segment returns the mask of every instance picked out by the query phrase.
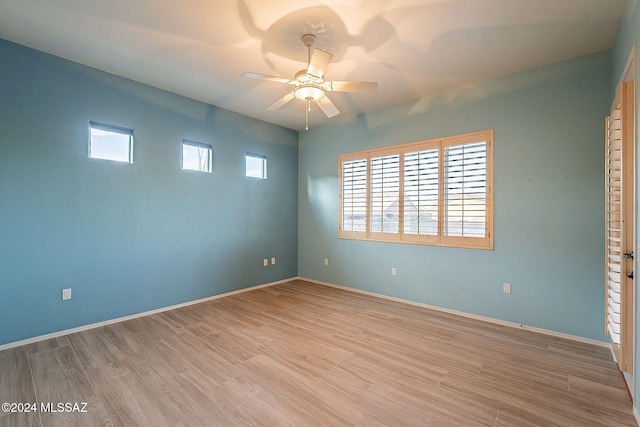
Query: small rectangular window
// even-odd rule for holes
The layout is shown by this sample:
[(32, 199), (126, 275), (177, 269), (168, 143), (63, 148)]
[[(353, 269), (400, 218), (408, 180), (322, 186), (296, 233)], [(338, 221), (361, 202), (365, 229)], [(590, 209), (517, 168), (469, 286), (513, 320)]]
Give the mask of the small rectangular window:
[(246, 155), (246, 176), (251, 177), (263, 179), (267, 179), (267, 160), (265, 155), (247, 152)]
[(182, 151), (182, 169), (210, 173), (212, 172), (212, 145), (186, 140), (183, 140)]
[(133, 130), (116, 126), (98, 123), (94, 122), (90, 122), (89, 154), (89, 158), (110, 160), (129, 163), (133, 163)]

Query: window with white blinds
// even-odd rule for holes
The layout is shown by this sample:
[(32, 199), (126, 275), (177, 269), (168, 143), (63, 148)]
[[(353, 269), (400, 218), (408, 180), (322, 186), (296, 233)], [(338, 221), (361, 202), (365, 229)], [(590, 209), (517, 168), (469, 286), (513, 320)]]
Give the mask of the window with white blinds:
[(386, 236), (378, 236), (385, 239), (390, 235), (397, 235), (399, 231), (399, 215), (398, 202), (400, 194), (400, 158), (399, 154), (390, 154), (370, 158), (369, 174), (370, 178), (369, 191), (369, 208), (370, 225), (369, 229), (371, 233), (381, 233)]
[(404, 151), (403, 227), (404, 240), (420, 242), (435, 242), (439, 232), (439, 209), (440, 203), (439, 199), (440, 177), (440, 155), (438, 147), (421, 146), (417, 149), (410, 147)]
[(354, 237), (366, 232), (367, 194), (367, 163), (366, 159), (356, 159), (342, 161), (341, 176), (341, 186), (340, 190), (341, 198), (341, 203), (340, 207), (341, 215), (340, 229), (344, 233)]
[(486, 230), (486, 216), (487, 168), (486, 161), (487, 149), (485, 141), (457, 144), (445, 147), (444, 153), (445, 179), (445, 205), (446, 209), (444, 229), (444, 235), (449, 236), (476, 237), (484, 237)]
[(493, 249), (492, 224), (492, 186), (493, 130), (488, 130), (469, 134), (418, 142), (362, 152), (339, 155), (339, 210), (339, 237), (381, 241), (489, 249)]

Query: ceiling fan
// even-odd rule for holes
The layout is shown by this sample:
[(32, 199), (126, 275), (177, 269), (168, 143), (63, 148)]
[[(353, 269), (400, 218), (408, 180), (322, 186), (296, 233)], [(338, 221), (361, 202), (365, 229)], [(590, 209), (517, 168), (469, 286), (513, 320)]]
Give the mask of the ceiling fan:
[(308, 116), (311, 106), (311, 102), (315, 102), (328, 118), (339, 114), (339, 110), (326, 95), (326, 92), (368, 92), (377, 90), (378, 82), (338, 81), (327, 81), (323, 77), (327, 67), (333, 56), (330, 52), (315, 48), (311, 54), (311, 49), (316, 40), (316, 36), (312, 34), (305, 34), (300, 38), (308, 51), (308, 68), (297, 72), (292, 80), (285, 78), (250, 72), (242, 72), (243, 77), (259, 79), (292, 85), (294, 89), (265, 109), (271, 111), (278, 109), (295, 98), (306, 102), (305, 115), (305, 129), (308, 130)]

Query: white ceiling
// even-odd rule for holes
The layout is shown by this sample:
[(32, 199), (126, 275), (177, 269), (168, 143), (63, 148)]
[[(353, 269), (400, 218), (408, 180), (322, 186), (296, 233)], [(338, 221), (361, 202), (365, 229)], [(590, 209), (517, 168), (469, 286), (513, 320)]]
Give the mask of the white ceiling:
[(329, 80), (376, 81), (380, 84), (376, 93), (329, 93), (330, 98), (342, 113), (328, 120), (318, 108), (312, 108), (309, 121), (312, 126), (405, 102), (476, 82), (611, 48), (624, 10), (625, 0), (207, 0), (0, 0), (0, 37), (83, 64), (269, 122), (299, 130), (304, 128), (304, 101), (293, 100), (276, 111), (265, 111), (266, 107), (291, 90), (291, 85), (245, 78), (240, 73), (249, 71), (291, 78), (307, 65), (307, 52), (299, 37), (307, 32), (318, 36), (316, 46), (334, 54), (324, 77)]

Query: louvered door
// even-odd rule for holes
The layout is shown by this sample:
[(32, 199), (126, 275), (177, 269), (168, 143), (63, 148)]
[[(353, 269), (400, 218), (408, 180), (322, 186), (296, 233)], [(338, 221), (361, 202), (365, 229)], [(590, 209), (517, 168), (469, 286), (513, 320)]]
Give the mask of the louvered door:
[(606, 258), (607, 266), (607, 330), (618, 359), (620, 352), (621, 335), (620, 316), (621, 312), (622, 258), (621, 244), (622, 240), (622, 197), (621, 192), (622, 182), (621, 178), (622, 170), (622, 159), (620, 119), (620, 108), (614, 108), (607, 120), (607, 150), (606, 173), (606, 204), (607, 238)]
[(628, 96), (633, 84), (623, 83), (617, 95), (609, 116), (606, 121), (605, 207), (606, 223), (606, 278), (606, 329), (619, 366), (622, 371), (632, 372), (633, 364), (633, 300), (634, 286), (633, 271), (634, 221), (633, 142), (630, 136), (628, 101)]

